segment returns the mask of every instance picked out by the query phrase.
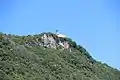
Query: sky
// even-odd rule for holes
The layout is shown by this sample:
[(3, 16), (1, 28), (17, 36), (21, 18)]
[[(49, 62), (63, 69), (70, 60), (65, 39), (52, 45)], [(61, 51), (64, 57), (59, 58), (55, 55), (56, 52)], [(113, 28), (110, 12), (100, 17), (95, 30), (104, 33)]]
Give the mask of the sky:
[(107, 64), (115, 68), (120, 68), (120, 62), (119, 64), (120, 58), (120, 14), (119, 16), (120, 10), (120, 5), (119, 7), (120, 1), (118, 0), (0, 0), (0, 32), (8, 33), (12, 34), (23, 35), (34, 34), (38, 34), (42, 32), (55, 32), (56, 29), (60, 31), (62, 33), (66, 35), (71, 38), (79, 44), (86, 48), (91, 55), (97, 60)]

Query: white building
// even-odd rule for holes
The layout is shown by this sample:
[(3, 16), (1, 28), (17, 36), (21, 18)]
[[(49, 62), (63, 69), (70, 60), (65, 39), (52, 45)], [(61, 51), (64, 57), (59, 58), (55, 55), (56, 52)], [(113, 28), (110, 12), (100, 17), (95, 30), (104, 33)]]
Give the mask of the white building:
[(68, 37), (66, 35), (62, 34), (61, 34), (57, 32), (56, 35), (59, 37), (64, 37), (62, 38)]

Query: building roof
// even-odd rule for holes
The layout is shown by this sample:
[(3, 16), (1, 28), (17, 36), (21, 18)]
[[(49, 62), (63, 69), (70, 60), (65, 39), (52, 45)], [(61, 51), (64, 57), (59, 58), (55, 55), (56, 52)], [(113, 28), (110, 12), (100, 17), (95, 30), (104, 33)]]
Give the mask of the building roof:
[(57, 33), (57, 36), (60, 37), (67, 37), (67, 36), (63, 34)]

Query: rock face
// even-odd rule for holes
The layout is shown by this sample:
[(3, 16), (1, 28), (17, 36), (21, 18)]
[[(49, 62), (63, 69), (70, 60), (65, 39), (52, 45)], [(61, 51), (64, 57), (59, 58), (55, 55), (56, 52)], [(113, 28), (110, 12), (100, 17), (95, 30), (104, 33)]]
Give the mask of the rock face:
[(39, 38), (41, 39), (36, 41), (40, 44), (38, 45), (51, 48), (58, 49), (56, 48), (61, 47), (63, 49), (69, 49), (70, 47), (69, 48), (69, 43), (66, 41), (61, 41), (60, 38), (62, 38), (56, 35), (57, 41), (53, 35), (45, 34), (44, 34)]
[(69, 44), (66, 40), (64, 43), (64, 48), (67, 49), (69, 48)]
[(69, 43), (66, 41), (62, 42), (59, 42), (59, 45), (63, 47), (63, 49), (69, 49), (70, 47), (69, 48)]
[(46, 34), (44, 34), (41, 38), (43, 45), (43, 46), (52, 48), (56, 49), (56, 42), (54, 38), (52, 37), (54, 36), (50, 36)]
[(29, 39), (26, 43), (26, 45), (31, 46), (44, 46), (46, 48), (52, 48), (57, 49), (61, 49), (65, 50), (70, 49), (69, 42), (63, 39), (66, 39), (62, 37), (57, 36), (59, 35), (53, 34), (45, 33), (43, 34), (38, 38), (35, 38), (37, 39), (30, 41)]

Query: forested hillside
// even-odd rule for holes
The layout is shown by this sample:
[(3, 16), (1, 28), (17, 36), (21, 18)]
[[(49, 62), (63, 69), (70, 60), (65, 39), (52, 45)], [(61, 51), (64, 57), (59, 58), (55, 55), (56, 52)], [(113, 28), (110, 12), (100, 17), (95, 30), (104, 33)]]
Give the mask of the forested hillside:
[[(61, 38), (56, 35), (57, 34), (49, 33), (43, 33), (35, 35), (22, 36), (6, 34), (0, 33), (0, 80), (120, 80), (120, 71), (111, 67), (104, 63), (104, 64), (92, 58), (92, 56), (87, 52), (88, 51), (81, 46), (83, 45), (77, 45), (74, 41), (69, 38)], [(67, 48), (66, 46), (67, 44)]]

